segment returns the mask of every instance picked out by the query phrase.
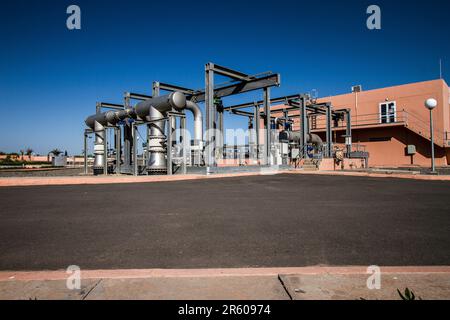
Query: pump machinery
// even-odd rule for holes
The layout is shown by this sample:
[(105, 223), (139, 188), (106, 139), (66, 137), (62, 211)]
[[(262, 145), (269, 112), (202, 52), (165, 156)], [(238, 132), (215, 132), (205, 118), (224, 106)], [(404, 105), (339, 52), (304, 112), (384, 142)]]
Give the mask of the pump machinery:
[[(253, 170), (274, 166), (281, 166), (289, 169), (307, 161), (318, 163), (324, 159), (335, 158), (337, 152), (348, 158), (361, 158), (367, 163), (369, 154), (352, 150), (352, 140), (351, 113), (349, 109), (335, 110), (331, 103), (318, 103), (307, 94), (298, 94), (271, 99), (271, 88), (280, 86), (280, 75), (268, 72), (253, 76), (211, 63), (207, 63), (205, 69), (205, 89), (195, 90), (153, 81), (152, 95), (125, 92), (123, 104), (97, 103), (96, 112), (85, 120), (86, 128), (84, 137), (85, 174), (88, 174), (88, 142), (90, 135), (94, 136), (94, 158), (92, 166), (94, 175), (119, 174), (146, 175), (161, 175), (184, 174), (192, 172), (207, 174), (240, 170)], [(242, 144), (236, 145), (224, 138), (224, 113), (248, 118), (248, 130)], [(263, 100), (224, 107), (223, 98), (257, 90), (263, 90)], [(343, 149), (338, 148), (336, 133), (338, 128), (343, 128), (345, 141)], [(138, 145), (139, 126), (145, 126), (146, 132), (140, 155)], [(192, 113), (193, 121), (193, 135), (186, 128), (186, 112)], [(232, 80), (224, 84), (214, 85), (215, 75), (226, 76)], [(114, 133), (114, 141), (108, 141), (108, 133)]]

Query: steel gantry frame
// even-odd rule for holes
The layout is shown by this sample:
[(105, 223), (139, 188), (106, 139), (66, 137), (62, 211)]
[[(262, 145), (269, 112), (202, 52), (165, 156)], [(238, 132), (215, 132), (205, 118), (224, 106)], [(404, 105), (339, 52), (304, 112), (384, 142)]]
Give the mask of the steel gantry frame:
[[(300, 118), (299, 134), (304, 153), (306, 153), (306, 147), (312, 124), (308, 124), (311, 116), (320, 115), (325, 117), (326, 129), (325, 127), (326, 145), (323, 153), (325, 157), (333, 157), (333, 120), (342, 119), (347, 121), (346, 138), (347, 155), (351, 153), (351, 114), (349, 109), (333, 110), (332, 103), (317, 103), (306, 94), (297, 94), (275, 98), (271, 98), (271, 88), (281, 86), (280, 74), (269, 72), (254, 75), (250, 75), (209, 62), (205, 66), (205, 89), (195, 90), (175, 85), (154, 81), (152, 87), (152, 95), (124, 92), (124, 104), (100, 103), (96, 105), (97, 114), (104, 108), (119, 110), (127, 110), (132, 108), (131, 100), (145, 101), (159, 96), (161, 91), (176, 92), (183, 93), (187, 100), (196, 103), (204, 102), (206, 118), (205, 125), (205, 150), (204, 155), (207, 173), (212, 172), (217, 165), (217, 160), (223, 157), (223, 148), (224, 112), (229, 110), (232, 114), (249, 117), (249, 129), (257, 133), (251, 139), (256, 146), (256, 157), (261, 160), (260, 165), (270, 165), (273, 145), (272, 138), (272, 112), (283, 112), (284, 117), (279, 121), (291, 122), (294, 117)], [(137, 127), (147, 124), (146, 145), (144, 160), (148, 158), (148, 149), (150, 136), (149, 127), (149, 122), (131, 118), (114, 127), (104, 126), (105, 136), (103, 140), (105, 156), (104, 169), (104, 174), (108, 174), (108, 152), (107, 148), (108, 140), (107, 130), (114, 129), (116, 142), (116, 173), (129, 173), (138, 174), (137, 135)], [(174, 119), (180, 117), (180, 127), (185, 130), (186, 124), (186, 118), (185, 113), (172, 111), (167, 114), (163, 121), (169, 121), (167, 140), (167, 174), (172, 174), (172, 137), (170, 133), (174, 130)], [(224, 107), (219, 99), (230, 96), (249, 92), (262, 89), (262, 100)], [(96, 132), (92, 128), (84, 131), (85, 168), (87, 174), (87, 139), (89, 135)], [(215, 84), (215, 75), (227, 77), (231, 80), (225, 83)], [(286, 107), (275, 111), (271, 111), (271, 106), (276, 103), (283, 103)], [(182, 171), (186, 174), (186, 148), (183, 147), (183, 156)], [(260, 129), (262, 123), (265, 128), (263, 144), (262, 139)], [(180, 135), (180, 141), (184, 147), (187, 142), (184, 136)], [(242, 110), (250, 107), (250, 112)], [(122, 138), (121, 124), (124, 130)], [(124, 160), (122, 165), (122, 155)]]
[[(217, 165), (217, 156), (222, 154), (223, 150), (223, 114), (226, 109), (218, 107), (214, 100), (230, 96), (262, 89), (264, 92), (262, 102), (267, 101), (266, 106), (267, 112), (270, 116), (270, 88), (280, 86), (281, 82), (281, 78), (280, 74), (268, 72), (257, 75), (250, 75), (228, 68), (210, 62), (205, 65), (205, 90), (195, 90), (166, 83), (158, 82), (153, 82), (153, 94), (155, 95), (161, 90), (172, 92), (178, 91), (185, 94), (187, 99), (197, 103), (201, 102), (205, 103), (206, 124), (205, 125), (206, 136), (205, 161), (207, 168), (207, 173), (214, 169)], [(215, 85), (215, 75), (221, 75), (229, 78), (233, 81), (223, 84)], [(265, 149), (264, 156), (267, 162), (270, 157), (270, 142)], [(270, 130), (267, 130), (266, 141), (270, 141)], [(259, 121), (256, 121), (257, 130), (259, 131)], [(255, 106), (255, 115), (257, 114)], [(267, 128), (270, 128), (270, 122)], [(220, 131), (220, 135), (216, 134)]]
[[(297, 94), (293, 95), (251, 102), (226, 107), (223, 109), (237, 115), (252, 116), (250, 112), (242, 111), (242, 109), (253, 107), (254, 111), (253, 118), (257, 125), (260, 119), (256, 120), (260, 116), (265, 117), (265, 126), (268, 118), (265, 116), (267, 112), (267, 106), (265, 101), (269, 101), (269, 110), (271, 104), (284, 103), (287, 107), (272, 112), (282, 112), (290, 118), (300, 117), (300, 122), (299, 130), (304, 156), (308, 150), (303, 147), (307, 145), (307, 136), (310, 132), (308, 116), (312, 114), (324, 115), (326, 119), (326, 128), (325, 132), (326, 138), (326, 148), (324, 154), (325, 157), (329, 158), (333, 157), (333, 141), (332, 136), (333, 120), (340, 119), (344, 115), (347, 124), (346, 131), (346, 145), (348, 155), (351, 151), (352, 145), (351, 113), (350, 109), (343, 109), (334, 111), (332, 104), (328, 102), (322, 103), (316, 103), (311, 100), (309, 94)], [(288, 115), (291, 110), (299, 110), (298, 114)], [(259, 142), (259, 129), (257, 132), (257, 139)], [(263, 110), (260, 109), (263, 105)]]

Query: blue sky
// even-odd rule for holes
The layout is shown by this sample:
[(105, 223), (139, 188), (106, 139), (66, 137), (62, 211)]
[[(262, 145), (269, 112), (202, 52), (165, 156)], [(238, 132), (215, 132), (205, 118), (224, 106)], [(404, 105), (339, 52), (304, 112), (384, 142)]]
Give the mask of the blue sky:
[[(450, 71), (450, 22), (448, 18), (450, 4), (447, 0), (407, 1), (284, 1), (164, 1), (80, 1), (75, 0), (13, 1), (2, 1), (0, 16), (0, 106), (2, 113), (0, 132), (0, 151), (11, 152), (30, 147), (42, 155), (56, 147), (74, 154), (81, 154), (84, 119), (95, 111), (95, 103), (99, 101), (122, 103), (123, 92), (128, 91), (150, 94), (151, 83), (155, 80), (196, 88), (204, 87), (204, 64), (210, 61), (252, 74), (270, 70), (282, 74), (282, 87), (273, 90), (273, 97), (318, 89), (319, 97), (349, 92), (352, 85), (361, 84), (366, 89), (439, 78), (438, 60), (443, 58), (444, 78)], [(382, 30), (372, 32), (366, 28), (366, 7), (377, 3), (382, 9)], [(70, 31), (66, 28), (66, 7), (71, 4), (78, 4), (82, 12), (82, 30)], [(246, 118), (226, 116), (225, 125), (230, 128), (246, 126)], [(246, 102), (255, 98), (255, 93), (227, 99), (226, 103)]]

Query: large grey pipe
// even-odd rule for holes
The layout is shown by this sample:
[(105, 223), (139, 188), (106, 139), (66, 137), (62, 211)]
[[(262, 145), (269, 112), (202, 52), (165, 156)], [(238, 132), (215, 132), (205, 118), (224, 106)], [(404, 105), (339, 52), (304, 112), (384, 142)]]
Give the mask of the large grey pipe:
[[(280, 134), (280, 140), (287, 140), (291, 142), (294, 142), (299, 143), (301, 140), (301, 133), (297, 132), (287, 131), (282, 131)], [(311, 143), (315, 145), (320, 150), (323, 146), (323, 140), (318, 135), (314, 134), (307, 134), (307, 143)]]
[(202, 141), (203, 141), (203, 125), (202, 114), (199, 106), (195, 103), (191, 101), (187, 101), (186, 104), (186, 109), (192, 112), (194, 119), (194, 138), (195, 144), (197, 144)]
[[(149, 174), (159, 174), (167, 172), (167, 166), (165, 158), (166, 151), (165, 140), (166, 142), (165, 129), (165, 116), (167, 112), (174, 109), (179, 111), (185, 108), (191, 111), (194, 116), (194, 140), (198, 143), (203, 140), (203, 124), (201, 111), (198, 105), (190, 101), (186, 101), (185, 95), (179, 92), (174, 92), (168, 95), (153, 98), (140, 102), (133, 108), (116, 111), (109, 111), (93, 115), (87, 118), (85, 122), (87, 126), (95, 130), (96, 123), (103, 126), (110, 125), (115, 125), (120, 121), (129, 118), (139, 119), (144, 121), (149, 122), (150, 134), (149, 144), (148, 148), (150, 155), (147, 166), (147, 170)], [(96, 159), (99, 164), (102, 162), (101, 157), (96, 155)]]
[(135, 110), (137, 116), (143, 120), (150, 122), (149, 126), (150, 130), (149, 145), (148, 144), (149, 157), (147, 165), (147, 172), (152, 175), (163, 174), (167, 172), (167, 163), (165, 157), (167, 148), (165, 144), (166, 140), (165, 129), (165, 113), (173, 109), (180, 110), (186, 106), (186, 99), (185, 95), (179, 92), (175, 92), (168, 95), (154, 98), (143, 101), (136, 105)]
[(104, 164), (107, 158), (106, 151), (104, 147), (105, 130), (103, 125), (96, 121), (94, 124), (95, 139), (94, 146), (94, 154), (95, 156), (93, 168), (94, 175), (96, 175), (103, 174), (104, 170)]

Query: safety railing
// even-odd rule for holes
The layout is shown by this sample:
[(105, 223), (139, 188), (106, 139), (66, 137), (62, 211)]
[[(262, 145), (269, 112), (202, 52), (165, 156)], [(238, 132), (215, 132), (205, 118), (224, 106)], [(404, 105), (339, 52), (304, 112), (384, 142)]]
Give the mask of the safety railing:
[[(409, 111), (403, 110), (395, 112), (395, 114), (387, 115), (382, 117), (379, 113), (363, 114), (359, 114), (358, 116), (352, 115), (352, 128), (358, 128), (372, 126), (403, 125), (407, 127), (411, 130), (427, 139), (431, 138), (430, 126), (429, 121), (423, 119), (419, 116)], [(441, 146), (450, 146), (450, 133), (441, 131), (438, 129), (434, 128), (434, 139), (435, 143)], [(326, 119), (323, 117), (318, 117), (314, 122), (315, 126), (310, 129), (320, 131), (326, 129)], [(333, 128), (343, 129), (347, 128), (345, 122), (341, 121), (338, 126)]]

